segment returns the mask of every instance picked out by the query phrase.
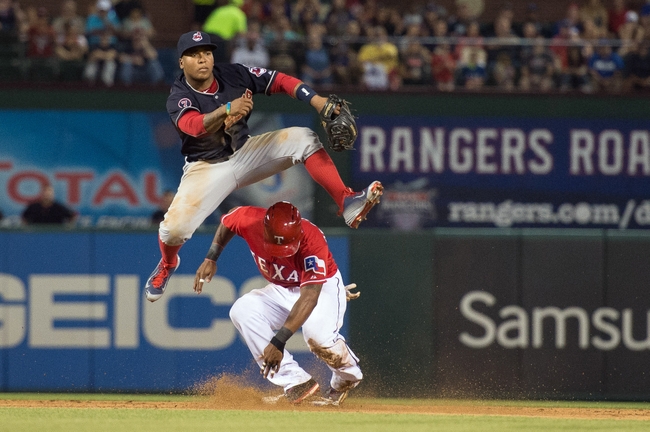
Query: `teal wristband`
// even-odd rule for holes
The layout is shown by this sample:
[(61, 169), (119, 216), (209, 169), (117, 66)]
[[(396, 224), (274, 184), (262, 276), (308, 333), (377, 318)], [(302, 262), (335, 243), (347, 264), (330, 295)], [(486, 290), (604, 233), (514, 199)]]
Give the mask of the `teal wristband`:
[(231, 102), (227, 102), (226, 107), (226, 115), (229, 116), (231, 112)]

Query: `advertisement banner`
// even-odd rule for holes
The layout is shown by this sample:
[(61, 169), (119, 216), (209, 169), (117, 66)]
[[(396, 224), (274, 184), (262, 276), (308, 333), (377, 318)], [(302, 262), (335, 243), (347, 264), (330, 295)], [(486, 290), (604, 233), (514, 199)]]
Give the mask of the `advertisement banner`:
[[(212, 241), (212, 234), (197, 234), (181, 250), (182, 263), (170, 282), (164, 296), (153, 304), (144, 299), (143, 285), (160, 258), (155, 234), (133, 232), (124, 234), (93, 232), (28, 233), (0, 231), (0, 349), (0, 391), (129, 391), (150, 392), (185, 391), (207, 379), (223, 373), (243, 375), (257, 385), (268, 385), (260, 376), (252, 357), (229, 318), (229, 309), (238, 297), (265, 284), (244, 241), (238, 236), (231, 241), (219, 261), (218, 273), (198, 297), (192, 290), (195, 273)], [(329, 381), (328, 368), (310, 353), (301, 333), (296, 333), (287, 344), (287, 348), (307, 371)], [(327, 242), (346, 281), (349, 264), (347, 238), (331, 236)]]
[(367, 226), (413, 229), (424, 227), (551, 227), (646, 228), (650, 226), (650, 136), (646, 121), (613, 119), (583, 120), (578, 119), (363, 116), (358, 120), (359, 136), (353, 156), (353, 180), (355, 188), (363, 188), (374, 180), (381, 180), (386, 189), (380, 205), (369, 216)]
[(648, 399), (650, 379), (645, 371), (650, 347), (650, 311), (645, 289), (650, 272), (644, 262), (650, 248), (647, 239), (595, 236), (531, 237), (492, 236), (440, 237), (435, 239), (436, 283), (434, 307), (435, 327), (435, 361), (437, 394), (441, 396), (600, 399)]
[[(0, 211), (6, 216), (0, 222), (0, 227), (20, 226), (20, 215), (27, 205), (37, 199), (46, 184), (54, 185), (56, 199), (78, 213), (77, 227), (93, 226), (105, 228), (142, 228), (150, 226), (150, 217), (157, 208), (165, 190), (175, 191), (181, 176), (184, 159), (180, 151), (180, 139), (167, 114), (143, 112), (109, 112), (17, 110), (0, 110)], [(280, 200), (288, 200), (298, 206), (306, 217), (311, 217), (314, 184), (302, 164), (253, 185), (235, 192), (206, 223), (217, 223), (221, 213), (238, 204), (268, 206)], [(306, 115), (253, 114), (249, 122), (253, 135), (290, 126), (311, 126), (312, 116)]]

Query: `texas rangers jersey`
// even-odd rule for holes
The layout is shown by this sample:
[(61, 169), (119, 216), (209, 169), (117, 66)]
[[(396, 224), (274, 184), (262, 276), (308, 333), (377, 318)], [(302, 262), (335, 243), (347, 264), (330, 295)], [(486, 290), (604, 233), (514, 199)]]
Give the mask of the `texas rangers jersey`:
[(263, 207), (239, 207), (222, 217), (221, 222), (229, 229), (244, 239), (248, 245), (258, 268), (263, 277), (270, 282), (285, 287), (295, 287), (315, 283), (323, 283), (328, 279), (336, 274), (338, 268), (330, 252), (324, 235), (321, 230), (308, 220), (302, 218), (302, 225), (304, 236), (296, 254), (287, 258), (279, 258), (271, 256), (265, 251), (263, 238), (264, 228), (263, 221), (266, 211)]
[(249, 67), (239, 64), (216, 64), (213, 70), (217, 85), (216, 92), (200, 92), (190, 86), (183, 75), (179, 76), (174, 83), (166, 103), (167, 110), (182, 140), (182, 152), (188, 162), (193, 162), (199, 160), (215, 160), (224, 158), (232, 154), (244, 144), (250, 135), (247, 121), (250, 115), (240, 119), (232, 126), (227, 129), (223, 127), (214, 133), (199, 137), (194, 137), (184, 133), (178, 128), (178, 122), (183, 113), (189, 110), (195, 110), (203, 114), (210, 113), (226, 103), (243, 96), (251, 98), (253, 94), (264, 93), (270, 96), (270, 89), (277, 72), (257, 67)]

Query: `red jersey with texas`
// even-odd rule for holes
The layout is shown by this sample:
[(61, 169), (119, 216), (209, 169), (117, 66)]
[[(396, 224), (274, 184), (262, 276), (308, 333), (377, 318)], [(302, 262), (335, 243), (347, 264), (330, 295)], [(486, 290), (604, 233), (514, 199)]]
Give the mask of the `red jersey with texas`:
[(279, 258), (269, 255), (264, 248), (264, 217), (266, 212), (266, 208), (246, 206), (237, 208), (222, 217), (221, 222), (229, 229), (244, 239), (248, 245), (258, 268), (263, 277), (270, 282), (285, 287), (294, 287), (314, 283), (323, 283), (337, 272), (338, 268), (330, 252), (324, 235), (321, 230), (308, 220), (302, 218), (302, 225), (304, 236), (296, 254), (287, 258)]

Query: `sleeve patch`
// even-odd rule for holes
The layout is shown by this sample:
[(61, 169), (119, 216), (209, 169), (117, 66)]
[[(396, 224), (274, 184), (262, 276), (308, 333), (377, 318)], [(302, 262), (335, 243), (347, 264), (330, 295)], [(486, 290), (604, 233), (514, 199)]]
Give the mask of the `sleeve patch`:
[(255, 75), (258, 77), (259, 77), (264, 74), (267, 70), (265, 68), (255, 67), (250, 67), (249, 70), (250, 73)]
[(179, 100), (178, 105), (181, 108), (187, 108), (192, 106), (192, 103), (190, 99), (188, 98), (183, 98)]
[(304, 259), (304, 263), (305, 271), (312, 271), (317, 274), (326, 275), (326, 264), (324, 260), (320, 259), (316, 256), (309, 256)]

